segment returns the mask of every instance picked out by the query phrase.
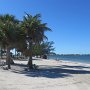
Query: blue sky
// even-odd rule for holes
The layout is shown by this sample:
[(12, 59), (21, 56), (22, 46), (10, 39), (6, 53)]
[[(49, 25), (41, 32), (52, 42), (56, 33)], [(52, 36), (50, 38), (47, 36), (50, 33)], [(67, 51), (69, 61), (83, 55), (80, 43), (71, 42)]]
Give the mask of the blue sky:
[(17, 18), (21, 20), (22, 18), (25, 14), (24, 12), (30, 13), (30, 14), (34, 15), (38, 13), (40, 13), (42, 16), (42, 18), (41, 18), (43, 22), (47, 22), (49, 27), (52, 29), (52, 32), (47, 32), (46, 34), (49, 40), (50, 41), (54, 41), (55, 52), (57, 53), (70, 54), (74, 53), (74, 54), (78, 53), (83, 54), (90, 54), (90, 0), (0, 0), (0, 14), (4, 14), (8, 13), (10, 14), (14, 14), (16, 17)]

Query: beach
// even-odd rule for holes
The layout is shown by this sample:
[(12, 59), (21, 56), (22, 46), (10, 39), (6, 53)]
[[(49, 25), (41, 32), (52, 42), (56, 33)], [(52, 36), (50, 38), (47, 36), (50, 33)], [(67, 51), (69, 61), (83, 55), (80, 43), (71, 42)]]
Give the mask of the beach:
[(26, 68), (25, 64), (27, 64), (27, 61), (21, 61), (15, 60), (16, 65), (12, 65), (12, 69), (10, 70), (3, 70), (1, 66), (0, 69), (0, 90), (90, 90), (90, 64), (81, 63), (65, 61), (59, 60), (60, 61), (54, 60), (50, 60), (46, 59), (48, 60), (42, 59), (34, 59), (33, 62), (34, 64), (38, 65), (38, 68), (34, 70), (26, 71), (25, 68)]

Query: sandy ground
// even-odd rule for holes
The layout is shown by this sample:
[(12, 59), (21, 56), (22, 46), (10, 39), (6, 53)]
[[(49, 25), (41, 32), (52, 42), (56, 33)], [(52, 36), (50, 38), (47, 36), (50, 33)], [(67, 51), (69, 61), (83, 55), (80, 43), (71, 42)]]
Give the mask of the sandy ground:
[(4, 69), (0, 68), (0, 90), (90, 90), (90, 64), (77, 63), (73, 62), (60, 61), (50, 60), (41, 60), (37, 59), (39, 60), (34, 60), (34, 64), (37, 64), (39, 66), (37, 70), (25, 71), (25, 63), (26, 65), (27, 61), (15, 61), (16, 65), (12, 66), (12, 69), (10, 70), (2, 70)]

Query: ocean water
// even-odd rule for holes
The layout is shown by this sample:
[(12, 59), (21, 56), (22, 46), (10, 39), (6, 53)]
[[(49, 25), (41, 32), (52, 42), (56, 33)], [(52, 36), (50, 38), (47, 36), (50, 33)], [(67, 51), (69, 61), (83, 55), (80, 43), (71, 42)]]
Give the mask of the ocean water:
[(86, 63), (90, 64), (90, 55), (49, 55), (48, 58), (49, 59), (62, 60), (66, 61), (70, 61), (77, 62)]

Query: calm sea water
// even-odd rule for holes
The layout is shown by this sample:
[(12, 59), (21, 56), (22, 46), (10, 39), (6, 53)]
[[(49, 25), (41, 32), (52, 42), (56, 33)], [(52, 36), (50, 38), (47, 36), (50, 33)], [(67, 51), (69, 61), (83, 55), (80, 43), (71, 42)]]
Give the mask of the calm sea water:
[(90, 55), (49, 55), (48, 58), (49, 59), (62, 60), (67, 61), (80, 62), (85, 63), (89, 63), (90, 65)]

